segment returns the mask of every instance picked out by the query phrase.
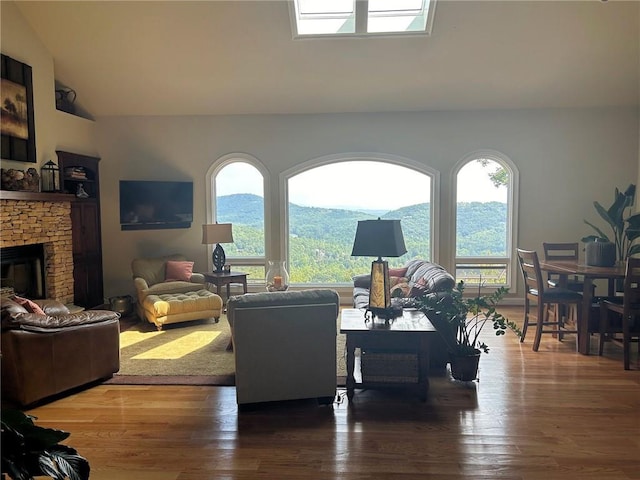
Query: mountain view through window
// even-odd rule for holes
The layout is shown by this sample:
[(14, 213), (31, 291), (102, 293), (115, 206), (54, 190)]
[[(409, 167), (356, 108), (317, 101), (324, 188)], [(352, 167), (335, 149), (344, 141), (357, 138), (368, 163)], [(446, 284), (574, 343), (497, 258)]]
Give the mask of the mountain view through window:
[[(406, 167), (382, 162), (352, 161), (335, 163), (314, 168), (291, 177), (288, 182), (289, 260), (287, 264), (292, 284), (330, 284), (351, 283), (353, 275), (369, 272), (372, 258), (350, 256), (358, 220), (371, 219), (400, 219), (408, 252), (400, 258), (388, 258), (390, 266), (400, 266), (413, 258), (431, 259), (431, 177)], [(506, 201), (492, 200), (487, 192), (486, 200), (459, 201), (457, 205), (457, 239), (456, 248), (458, 256), (481, 257), (494, 254), (503, 257), (506, 251)], [(235, 193), (216, 197), (218, 221), (233, 223), (234, 244), (224, 245), (228, 256), (264, 256), (264, 198), (254, 193)], [(488, 179), (494, 164), (483, 167), (482, 171)], [(356, 174), (359, 181), (357, 190), (352, 186)], [(472, 183), (465, 188), (474, 188)]]

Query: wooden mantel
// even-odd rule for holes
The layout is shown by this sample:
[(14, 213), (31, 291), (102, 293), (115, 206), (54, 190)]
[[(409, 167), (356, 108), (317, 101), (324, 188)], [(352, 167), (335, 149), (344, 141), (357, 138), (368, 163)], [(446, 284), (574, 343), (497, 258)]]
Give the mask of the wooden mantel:
[(61, 202), (65, 202), (72, 201), (76, 198), (73, 194), (57, 193), (36, 192), (20, 191), (0, 190), (0, 200), (6, 200), (42, 201)]

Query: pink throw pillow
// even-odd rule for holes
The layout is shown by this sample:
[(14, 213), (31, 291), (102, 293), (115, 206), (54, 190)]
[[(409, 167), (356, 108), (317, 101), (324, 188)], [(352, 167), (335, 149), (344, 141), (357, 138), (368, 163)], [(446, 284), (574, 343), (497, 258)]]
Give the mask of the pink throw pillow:
[(392, 276), (399, 277), (403, 277), (405, 276), (408, 269), (407, 267), (401, 267), (399, 268), (389, 268), (389, 275)]
[(193, 272), (193, 268), (194, 262), (184, 261), (167, 261), (166, 264), (165, 281), (190, 281)]
[(45, 313), (39, 305), (32, 301), (28, 299), (17, 296), (14, 296), (12, 300), (24, 307), (28, 312), (43, 315), (45, 315)]

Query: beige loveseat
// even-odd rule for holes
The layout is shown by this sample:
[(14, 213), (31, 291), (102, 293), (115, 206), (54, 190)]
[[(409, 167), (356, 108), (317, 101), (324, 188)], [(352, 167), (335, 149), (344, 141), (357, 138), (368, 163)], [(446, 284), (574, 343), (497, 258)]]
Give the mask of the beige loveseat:
[(207, 290), (204, 283), (204, 275), (197, 273), (190, 274), (189, 280), (171, 280), (166, 278), (167, 266), (167, 261), (182, 262), (186, 260), (184, 256), (177, 254), (160, 257), (134, 259), (131, 265), (134, 283), (137, 295), (137, 311), (139, 318), (155, 324), (160, 330), (164, 324), (209, 318), (213, 318), (217, 321), (221, 314), (223, 301), (220, 296)]
[(227, 302), (227, 315), (231, 329), (235, 356), (236, 395), (238, 405), (263, 402), (315, 398), (322, 404), (332, 403), (335, 397), (337, 384), (336, 350), (337, 320), (339, 309), (339, 297), (335, 291), (326, 289), (310, 289), (312, 290), (248, 294), (240, 296), (232, 296)]

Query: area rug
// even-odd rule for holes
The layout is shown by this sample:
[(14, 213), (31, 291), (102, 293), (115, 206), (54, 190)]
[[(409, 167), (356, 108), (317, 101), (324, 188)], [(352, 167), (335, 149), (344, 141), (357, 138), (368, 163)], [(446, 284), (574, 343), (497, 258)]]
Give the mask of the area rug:
[[(165, 325), (159, 332), (154, 325), (147, 322), (137, 322), (122, 331), (120, 335), (121, 356), (120, 361), (120, 371), (106, 384), (145, 385), (161, 384), (166, 385), (214, 385), (227, 386), (235, 384), (235, 368), (234, 353), (227, 349), (231, 338), (229, 325), (226, 315), (222, 315), (217, 324), (212, 320), (202, 320)], [(339, 333), (336, 340), (338, 384), (344, 385), (346, 375), (345, 336)]]

